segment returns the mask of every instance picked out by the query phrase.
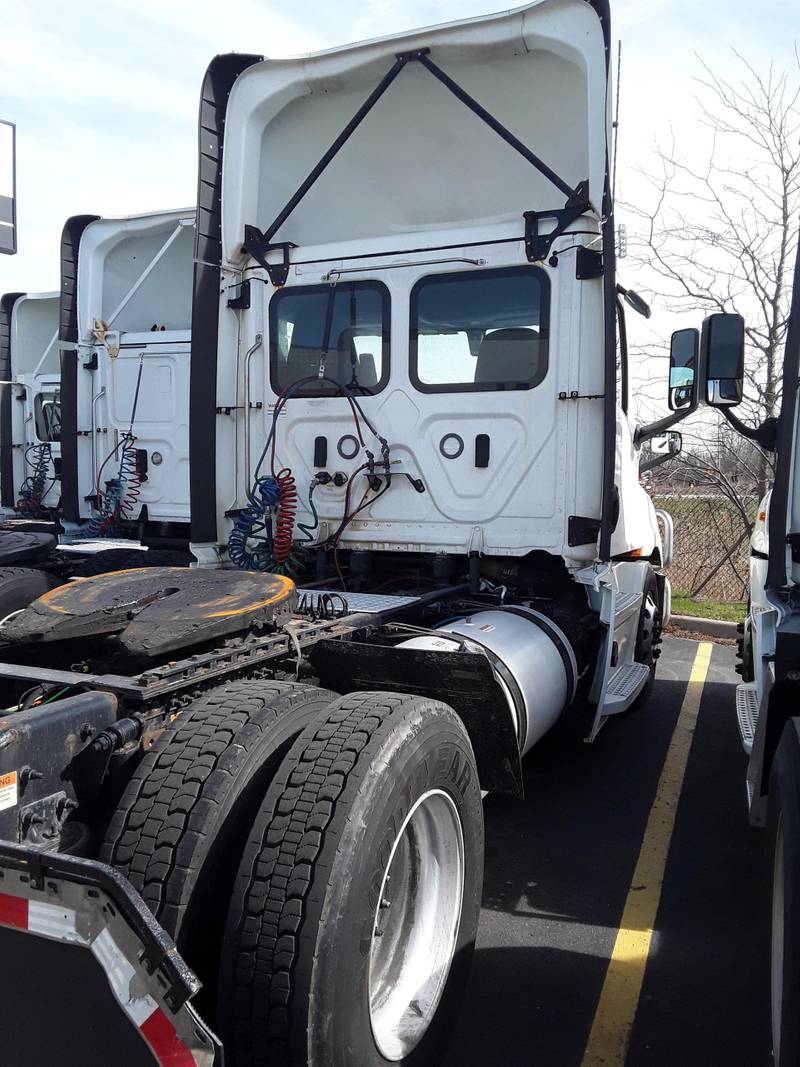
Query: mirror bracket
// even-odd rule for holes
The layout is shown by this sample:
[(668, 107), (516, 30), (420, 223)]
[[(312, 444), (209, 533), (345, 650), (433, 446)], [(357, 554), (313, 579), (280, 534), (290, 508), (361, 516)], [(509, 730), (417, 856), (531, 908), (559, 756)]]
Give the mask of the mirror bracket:
[[(565, 233), (567, 227), (576, 221), (590, 209), (588, 180), (580, 182), (572, 192), (563, 209), (538, 211), (532, 210), (523, 212), (525, 231), (524, 235), (526, 256), (529, 262), (541, 262), (548, 257), (553, 242)], [(544, 219), (554, 219), (556, 224), (552, 231), (542, 234), (539, 230), (539, 222)]]
[(726, 419), (741, 436), (754, 442), (767, 451), (773, 452), (776, 450), (778, 422), (777, 418), (768, 418), (757, 427), (749, 427), (744, 423), (726, 406), (719, 409)]
[(646, 425), (636, 427), (633, 437), (634, 446), (639, 447), (647, 440), (662, 433), (694, 412), (698, 406), (696, 397), (692, 405), (673, 412), (669, 415)]
[(640, 463), (639, 470), (640, 474), (651, 470), (675, 458), (680, 453), (668, 453), (657, 455), (646, 461)]

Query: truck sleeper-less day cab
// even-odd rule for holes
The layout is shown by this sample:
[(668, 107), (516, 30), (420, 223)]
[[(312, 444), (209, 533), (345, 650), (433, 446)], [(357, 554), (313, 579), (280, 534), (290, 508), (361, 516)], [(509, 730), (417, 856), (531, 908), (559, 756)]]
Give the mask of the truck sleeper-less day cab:
[(730, 409), (743, 399), (743, 362), (738, 344), (720, 364), (708, 363), (707, 403), (717, 406), (739, 432), (774, 453), (774, 483), (757, 510), (750, 546), (750, 604), (739, 642), (741, 684), (737, 687), (736, 710), (743, 746), (749, 758), (746, 780), (751, 825), (767, 828), (768, 883), (771, 888), (771, 978), (770, 987), (773, 1061), (777, 1067), (794, 1067), (800, 1060), (800, 599), (800, 410), (797, 403), (800, 372), (800, 254), (799, 250), (785, 351), (779, 417), (753, 429), (742, 423)]
[[(672, 348), (672, 414), (645, 428), (629, 424), (608, 162), (609, 11), (601, 1), (541, 0), (522, 9), (287, 61), (235, 54), (214, 59), (203, 83), (191, 346), (190, 433), (192, 570), (155, 568), (67, 583), (7, 623), (0, 676), (16, 686), (18, 703), (0, 728), (0, 938), (20, 980), (0, 1008), (15, 1015), (14, 1039), (40, 1062), (105, 1062), (107, 1036), (126, 1063), (217, 1062), (240, 1064), (437, 1064), (459, 1006), (477, 930), (483, 867), (482, 790), (522, 793), (521, 758), (562, 713), (586, 713), (586, 737), (648, 694), (670, 596), (656, 514), (637, 480), (638, 446), (697, 406), (697, 334), (677, 335)], [(26, 1027), (26, 977), (55, 982), (48, 1033)], [(81, 966), (80, 1005), (58, 978)]]
[[(152, 536), (187, 542), (189, 513), (188, 435), (189, 358), (194, 210), (160, 212), (120, 219), (79, 216), (67, 221), (62, 242), (62, 280), (64, 311), (62, 346), (65, 375), (64, 417), (69, 429), (75, 424), (74, 442), (65, 461), (74, 489), (64, 503), (66, 529), (95, 532), (116, 527), (122, 533), (139, 529)], [(111, 478), (127, 482), (124, 486), (106, 486)]]
[(4, 296), (2, 330), (12, 382), (0, 413), (0, 454), (3, 458), (3, 503), (15, 520), (0, 535), (0, 621), (64, 580), (139, 565), (188, 563), (189, 521), (188, 429), (189, 357), (194, 211), (182, 210), (118, 219), (77, 216), (66, 221), (61, 240), (61, 294)]
[(14, 385), (3, 385), (4, 409), (0, 415), (0, 453), (2, 457), (0, 498), (5, 516), (37, 520), (48, 520), (57, 508), (60, 498), (60, 372), (57, 341), (58, 335), (59, 293), (18, 294), (12, 293), (2, 297), (2, 376), (3, 381)]

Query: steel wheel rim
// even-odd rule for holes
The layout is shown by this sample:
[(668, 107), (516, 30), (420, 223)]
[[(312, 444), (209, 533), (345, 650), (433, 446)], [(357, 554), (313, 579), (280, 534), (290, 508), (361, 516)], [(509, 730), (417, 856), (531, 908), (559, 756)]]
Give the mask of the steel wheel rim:
[(371, 1028), (377, 1047), (386, 1059), (395, 1063), (408, 1055), (424, 1036), (439, 1004), (455, 952), (459, 929), (465, 877), (464, 840), (462, 825), (455, 803), (446, 792), (436, 789), (424, 793), (410, 810), (395, 840), (384, 872), (374, 919), (370, 950), (368, 990)]
[(640, 642), (641, 654), (644, 660), (648, 662), (652, 661), (656, 637), (656, 629), (658, 613), (658, 606), (652, 595), (648, 592), (645, 602), (642, 622)]
[(776, 1065), (780, 1064), (781, 1024), (783, 992), (784, 949), (784, 841), (783, 818), (782, 813), (779, 817), (776, 833), (773, 881), (771, 927), (771, 959), (770, 963), (771, 1017), (773, 1056)]

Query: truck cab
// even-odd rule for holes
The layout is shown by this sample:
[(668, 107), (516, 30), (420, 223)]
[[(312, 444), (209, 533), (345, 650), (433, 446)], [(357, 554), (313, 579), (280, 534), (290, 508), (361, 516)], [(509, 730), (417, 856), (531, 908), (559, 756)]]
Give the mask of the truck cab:
[(2, 299), (8, 319), (7, 350), (4, 361), (6, 367), (4, 388), (12, 399), (1, 417), (9, 422), (0, 447), (3, 456), (4, 486), (2, 492), (3, 508), (8, 516), (37, 520), (48, 519), (55, 514), (61, 497), (60, 476), (60, 372), (57, 343), (59, 303), (59, 293), (34, 293), (30, 294), (9, 294)]
[[(552, 602), (575, 596), (605, 634), (597, 647), (588, 638), (578, 672), (595, 678), (590, 689), (597, 711), (591, 738), (610, 714), (630, 708), (648, 685), (669, 600), (664, 548), (655, 511), (637, 476), (640, 447), (651, 431), (629, 421), (624, 384), (617, 380), (617, 316), (625, 314), (619, 299), (606, 149), (610, 135), (604, 24), (589, 4), (548, 4), (290, 60), (219, 56), (207, 74), (208, 95), (230, 69), (236, 76), (207, 119), (225, 135), (207, 155), (209, 188), (221, 189), (221, 204), (199, 196), (192, 359), (192, 537), (195, 556), (205, 565), (284, 570), (304, 586), (322, 582), (356, 593), (417, 592), (445, 576), (522, 590), (547, 590)], [(286, 501), (271, 532), (268, 513), (282, 492)], [(217, 291), (218, 307), (198, 296)], [(553, 107), (521, 105), (547, 98)]]
[(751, 426), (739, 419), (733, 410), (743, 399), (745, 332), (744, 320), (737, 314), (714, 314), (704, 323), (701, 363), (705, 404), (718, 409), (739, 434), (774, 455), (774, 481), (764, 498), (758, 503), (750, 541), (748, 616), (740, 626), (738, 671), (743, 677), (736, 690), (736, 711), (741, 741), (748, 758), (745, 784), (750, 824), (765, 829), (765, 879), (770, 889), (770, 983), (772, 1058), (776, 1067), (789, 1067), (800, 1059), (800, 940), (800, 915), (798, 911), (800, 866), (800, 594), (800, 410), (797, 402), (800, 383), (800, 255), (798, 251), (784, 353), (780, 408), (778, 419), (767, 419), (759, 426)]
[(176, 541), (188, 541), (188, 417), (191, 275), (194, 211), (182, 210), (122, 218), (77, 217), (66, 222), (62, 244), (62, 357), (66, 368), (65, 423), (71, 441), (64, 461), (70, 476), (70, 493), (65, 496), (64, 518), (71, 536), (138, 536), (138, 532)]

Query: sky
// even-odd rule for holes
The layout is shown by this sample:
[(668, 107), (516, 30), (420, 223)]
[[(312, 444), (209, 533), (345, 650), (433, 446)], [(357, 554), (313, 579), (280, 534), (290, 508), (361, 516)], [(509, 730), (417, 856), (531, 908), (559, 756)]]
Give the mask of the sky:
[[(3, 0), (3, 62), (0, 71), (0, 117), (17, 123), (18, 255), (0, 257), (0, 292), (58, 289), (58, 245), (63, 221), (72, 214), (123, 215), (194, 204), (196, 179), (196, 127), (199, 90), (207, 64), (214, 54), (236, 50), (283, 57), (501, 9), (496, 0), (375, 0), (371, 2), (299, 0), (290, 5), (264, 0), (240, 0), (225, 4), (201, 0)], [(800, 25), (794, 0), (612, 0), (612, 37), (622, 40), (621, 109), (617, 189), (618, 200), (634, 200), (645, 191), (638, 171), (647, 164), (655, 147), (674, 137), (679, 153), (689, 159), (706, 149), (708, 133), (696, 120), (695, 77), (702, 72), (700, 58), (723, 76), (738, 77), (739, 63), (732, 49), (739, 49), (756, 68), (789, 66)], [(619, 270), (625, 285), (637, 286), (624, 261)]]

